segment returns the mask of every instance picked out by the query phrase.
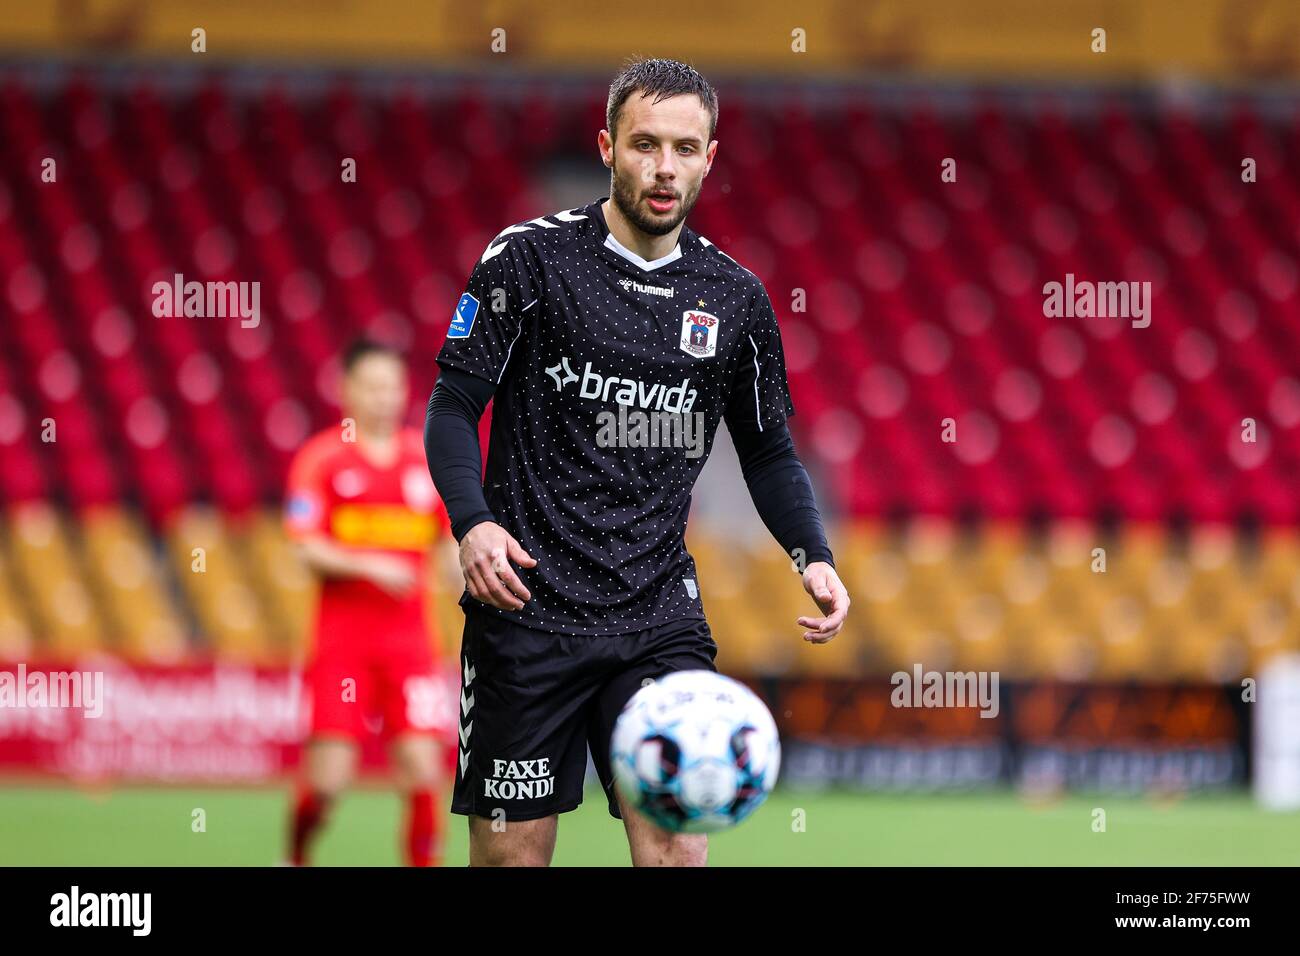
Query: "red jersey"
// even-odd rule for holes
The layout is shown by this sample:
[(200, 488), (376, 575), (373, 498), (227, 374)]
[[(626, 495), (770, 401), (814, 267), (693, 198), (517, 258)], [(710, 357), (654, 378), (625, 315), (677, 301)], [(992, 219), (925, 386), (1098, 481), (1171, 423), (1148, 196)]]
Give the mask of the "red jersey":
[[(298, 452), (290, 468), (285, 509), (285, 525), (291, 536), (324, 535), (343, 548), (390, 554), (411, 562), (422, 583), (427, 579), (425, 561), (431, 546), (450, 531), (449, 518), (428, 472), (422, 440), (417, 430), (405, 427), (398, 432), (398, 453), (391, 464), (379, 466), (367, 458), (359, 441), (345, 441), (337, 425), (314, 435)], [(316, 638), (319, 649), (360, 641), (376, 650), (417, 640), (428, 645), (430, 630), (424, 623), (423, 586), (403, 601), (395, 598), (368, 581), (356, 578), (327, 578), (322, 581)]]

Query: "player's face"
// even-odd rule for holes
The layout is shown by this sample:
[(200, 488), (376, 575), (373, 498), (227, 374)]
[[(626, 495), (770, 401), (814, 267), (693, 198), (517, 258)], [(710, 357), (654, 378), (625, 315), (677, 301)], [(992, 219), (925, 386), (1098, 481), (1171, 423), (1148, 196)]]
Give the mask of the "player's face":
[(612, 156), (612, 200), (632, 225), (649, 235), (665, 235), (679, 226), (694, 206), (716, 151), (716, 142), (708, 142), (710, 115), (695, 94), (678, 95), (656, 102), (635, 92), (625, 103), (618, 121), (617, 140), (609, 141), (604, 130), (600, 141), (608, 163)]
[(343, 385), (343, 399), (346, 413), (356, 419), (365, 430), (389, 431), (399, 424), (407, 408), (409, 393), (406, 370), (403, 363), (396, 357), (380, 353), (373, 353), (359, 360), (345, 377)]

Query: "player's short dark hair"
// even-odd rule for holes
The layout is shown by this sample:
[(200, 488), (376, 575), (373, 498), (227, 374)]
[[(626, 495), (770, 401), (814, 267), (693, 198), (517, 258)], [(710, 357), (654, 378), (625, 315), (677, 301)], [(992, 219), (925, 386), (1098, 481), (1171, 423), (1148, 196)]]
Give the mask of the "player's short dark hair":
[(611, 140), (615, 138), (618, 120), (625, 102), (635, 91), (644, 96), (654, 95), (654, 103), (676, 95), (693, 94), (698, 97), (710, 116), (708, 140), (713, 141), (718, 119), (718, 99), (716, 91), (700, 73), (690, 66), (675, 60), (636, 58), (629, 61), (611, 83), (606, 107), (606, 121)]
[(348, 374), (364, 359), (372, 355), (385, 355), (393, 358), (400, 362), (404, 361), (400, 351), (395, 347), (367, 337), (362, 336), (352, 340), (344, 350), (341, 356), (341, 365), (344, 375)]

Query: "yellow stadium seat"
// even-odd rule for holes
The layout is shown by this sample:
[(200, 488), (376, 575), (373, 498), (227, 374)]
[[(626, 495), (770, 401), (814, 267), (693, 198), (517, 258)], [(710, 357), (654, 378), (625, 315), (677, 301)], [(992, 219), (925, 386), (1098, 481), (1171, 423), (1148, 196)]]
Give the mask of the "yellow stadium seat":
[(9, 514), (11, 546), (16, 578), (29, 599), (35, 615), (34, 654), (56, 660), (71, 660), (106, 649), (102, 609), (98, 605), (75, 556), (63, 518), (50, 504), (33, 502), (16, 506)]
[(308, 570), (303, 566), (284, 530), (277, 510), (258, 511), (229, 527), (236, 545), (249, 556), (248, 582), (265, 614), (263, 637), (265, 644), (263, 652), (268, 659), (286, 661), (297, 658), (304, 649), (318, 587)]
[(82, 519), (88, 573), (95, 589), (102, 597), (113, 637), (112, 647), (129, 659), (155, 663), (174, 663), (185, 657), (187, 650), (186, 627), (167, 590), (164, 568), (154, 555), (152, 543), (146, 531), (133, 517), (116, 508), (99, 508), (86, 513)]
[(30, 660), (34, 650), (33, 634), (25, 612), (10, 582), (10, 571), (4, 551), (0, 548), (0, 663)]
[(247, 579), (248, 557), (226, 526), (226, 520), (218, 511), (195, 505), (177, 514), (166, 532), (175, 572), (193, 607), (200, 624), (210, 641), (209, 650), (223, 660), (257, 664), (282, 662), (283, 655), (267, 637), (269, 627), (265, 610)]

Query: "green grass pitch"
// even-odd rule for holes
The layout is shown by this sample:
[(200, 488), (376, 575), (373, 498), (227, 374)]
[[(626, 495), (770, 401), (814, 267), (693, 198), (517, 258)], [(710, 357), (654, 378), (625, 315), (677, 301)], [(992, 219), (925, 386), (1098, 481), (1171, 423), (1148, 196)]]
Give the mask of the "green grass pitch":
[[(1053, 802), (1029, 803), (1010, 792), (974, 795), (872, 795), (780, 791), (740, 828), (711, 838), (710, 865), (1270, 865), (1300, 865), (1300, 813), (1270, 813), (1256, 807), (1247, 796), (1196, 797), (1172, 802), (1102, 796), (1069, 796)], [(263, 866), (282, 859), (288, 790), (123, 788), (94, 792), (65, 787), (11, 786), (0, 789), (0, 865), (158, 865)], [(387, 866), (397, 864), (401, 807), (394, 793), (365, 788), (346, 795), (317, 846), (317, 865)], [(583, 807), (560, 818), (556, 865), (627, 865), (628, 859), (621, 824), (608, 816), (599, 792), (589, 792)], [(464, 818), (449, 817), (446, 865), (463, 866), (468, 858)], [(1106, 832), (1094, 832), (1094, 808), (1106, 810)], [(193, 832), (194, 810), (203, 809), (207, 832)]]

